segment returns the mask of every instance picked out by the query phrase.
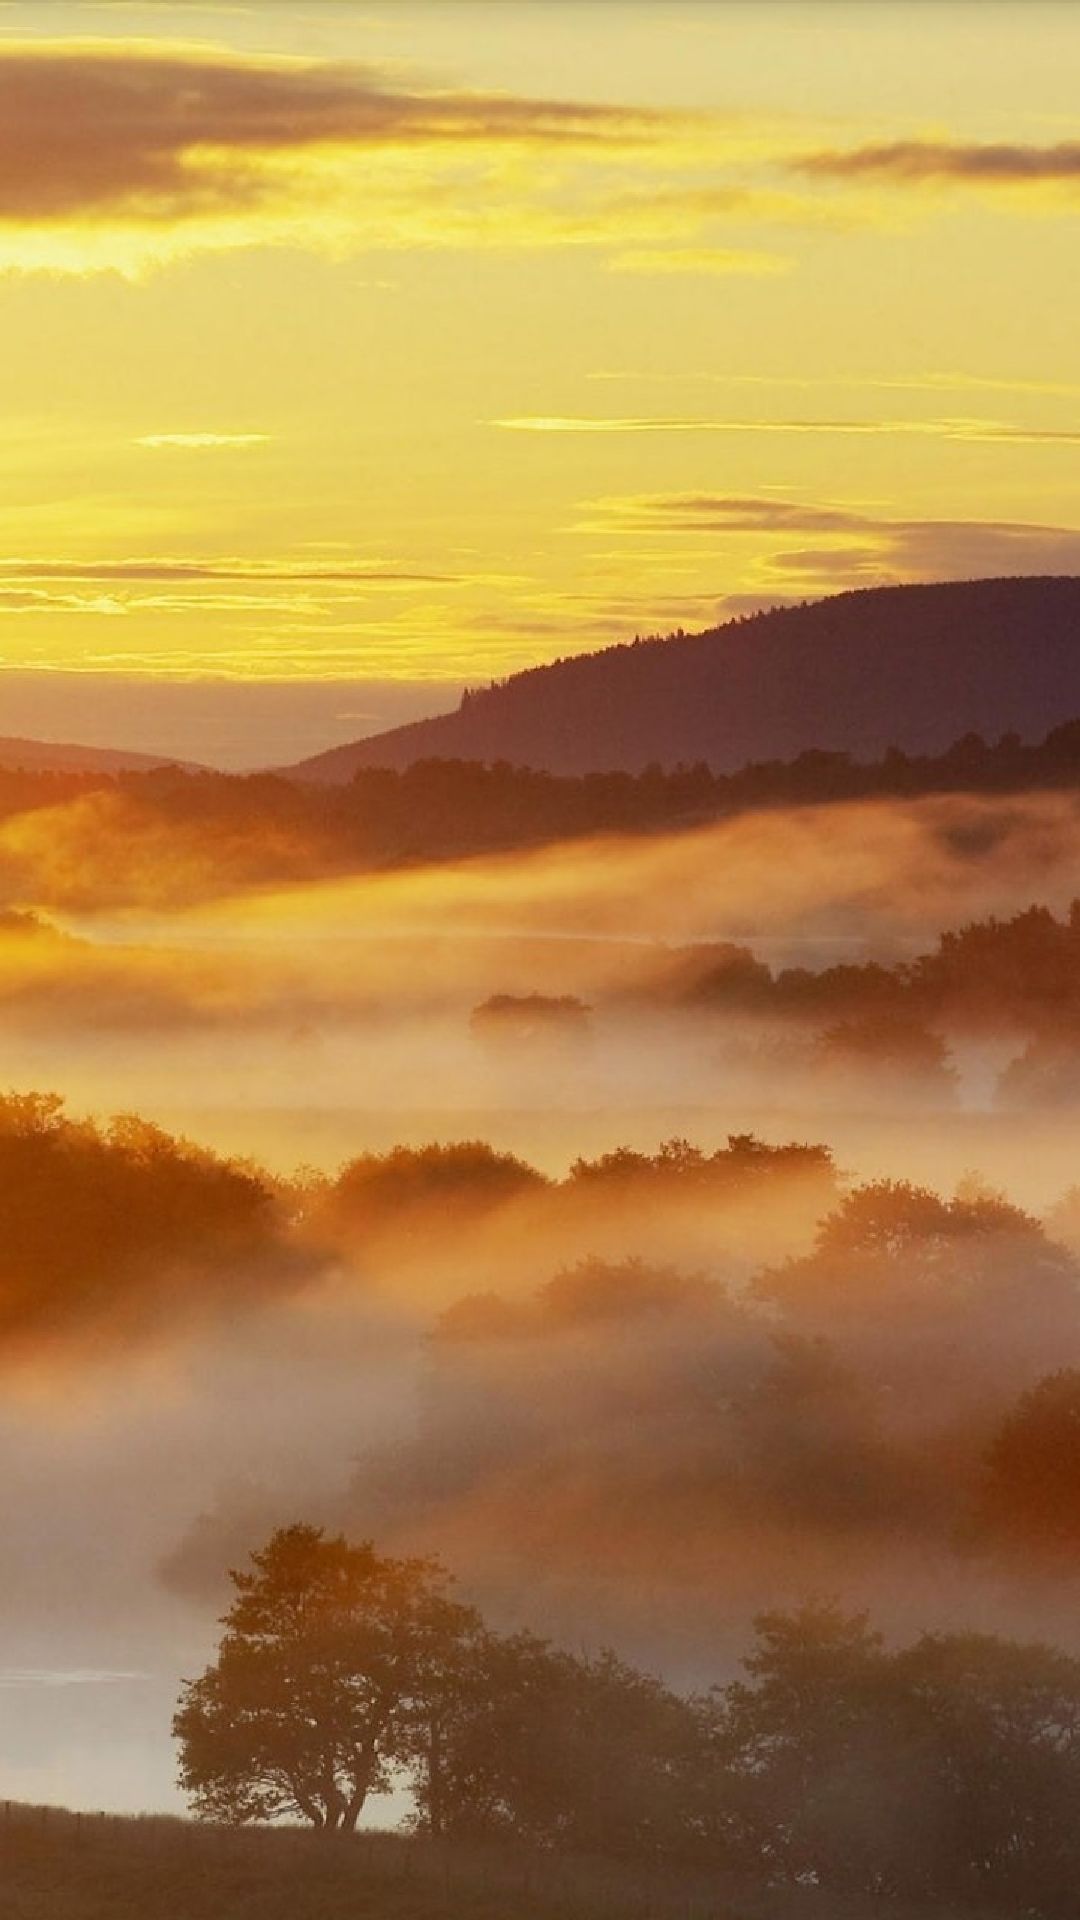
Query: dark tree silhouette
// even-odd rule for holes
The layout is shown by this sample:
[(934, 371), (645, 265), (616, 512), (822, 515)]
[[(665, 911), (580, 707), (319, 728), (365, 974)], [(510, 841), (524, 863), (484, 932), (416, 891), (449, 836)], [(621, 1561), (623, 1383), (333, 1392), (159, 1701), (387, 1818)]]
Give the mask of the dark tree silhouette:
[(814, 1050), (814, 1064), (857, 1090), (878, 1087), (883, 1082), (918, 1096), (948, 1102), (955, 1098), (957, 1077), (944, 1039), (909, 1013), (880, 1010), (839, 1021), (819, 1035)]
[(534, 992), (526, 994), (501, 993), (492, 996), (474, 1008), (470, 1018), (470, 1028), (477, 1038), (493, 1046), (529, 1047), (572, 1044), (588, 1037), (592, 1008), (573, 994), (554, 996)]
[(974, 1633), (924, 1635), (911, 1647), (890, 1654), (863, 1615), (845, 1616), (835, 1605), (814, 1603), (789, 1614), (767, 1614), (758, 1623), (758, 1645), (744, 1663), (749, 1676), (715, 1697), (713, 1819), (740, 1844), (748, 1861), (793, 1880), (1042, 1916), (1074, 1913), (1078, 1854), (1074, 1808), (1080, 1787), (1080, 1662), (1053, 1648)]
[(414, 1748), (417, 1728), (428, 1716), (428, 1701), (445, 1687), (445, 1668), (459, 1659), (461, 1644), (476, 1627), (475, 1615), (447, 1597), (445, 1576), (435, 1561), (384, 1559), (367, 1543), (352, 1545), (308, 1525), (279, 1529), (252, 1559), (252, 1571), (230, 1575), (237, 1594), (226, 1616), (217, 1658), (201, 1677), (185, 1684), (173, 1728), (180, 1745), (180, 1779), (199, 1816), (232, 1823), (300, 1817), (324, 1833), (353, 1830), (369, 1795), (387, 1790), (394, 1770)]
[(548, 1183), (542, 1174), (512, 1154), (499, 1152), (485, 1142), (476, 1140), (411, 1148), (399, 1146), (384, 1154), (364, 1154), (344, 1167), (325, 1200), (327, 1224), (350, 1240), (386, 1229), (422, 1233), (437, 1223), (440, 1231), (450, 1223), (463, 1224), (526, 1194), (542, 1191)]
[(1060, 1558), (1080, 1566), (1080, 1371), (1067, 1368), (1046, 1377), (1021, 1396), (1003, 1420), (989, 1448), (979, 1513), (980, 1531), (1006, 1549)]
[(61, 1096), (34, 1092), (0, 1094), (0, 1348), (12, 1350), (29, 1341), (146, 1336), (164, 1319), (180, 1320), (255, 1294), (287, 1290), (313, 1271), (313, 1258), (289, 1240), (285, 1219), (267, 1180), (245, 1165), (226, 1160), (131, 1114), (104, 1123), (67, 1116)]
[(692, 1781), (701, 1757), (701, 1729), (693, 1705), (607, 1652), (591, 1658), (573, 1654), (527, 1632), (509, 1636), (488, 1635), (474, 1645), (472, 1663), (455, 1676), (455, 1685), (442, 1704), (437, 1737), (425, 1743), (417, 1783), (418, 1825), (441, 1837), (515, 1839), (540, 1847), (644, 1857), (677, 1849), (685, 1833)]
[(814, 1321), (852, 1314), (894, 1316), (899, 1309), (958, 1312), (968, 1303), (1003, 1299), (1023, 1286), (1030, 1311), (1035, 1302), (1072, 1302), (1076, 1297), (1077, 1265), (1065, 1249), (1050, 1241), (1039, 1221), (994, 1194), (948, 1199), (904, 1181), (880, 1180), (853, 1190), (820, 1225), (813, 1252), (762, 1272), (753, 1284), (757, 1296), (783, 1308), (793, 1319)]

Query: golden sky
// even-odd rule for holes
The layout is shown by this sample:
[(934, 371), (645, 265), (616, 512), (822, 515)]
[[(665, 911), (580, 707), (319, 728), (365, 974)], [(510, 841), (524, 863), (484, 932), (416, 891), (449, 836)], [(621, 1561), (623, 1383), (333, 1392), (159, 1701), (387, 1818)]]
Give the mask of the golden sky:
[(1080, 569), (1080, 114), (1080, 9), (1069, 4), (671, 0), (427, 0), (427, 4), (18, 0), (0, 7), (0, 404), (3, 410), (0, 731), (111, 733), (134, 689), (198, 688), (307, 681), (314, 747), (446, 699), (447, 688), (643, 631), (701, 627), (748, 606), (878, 581)]

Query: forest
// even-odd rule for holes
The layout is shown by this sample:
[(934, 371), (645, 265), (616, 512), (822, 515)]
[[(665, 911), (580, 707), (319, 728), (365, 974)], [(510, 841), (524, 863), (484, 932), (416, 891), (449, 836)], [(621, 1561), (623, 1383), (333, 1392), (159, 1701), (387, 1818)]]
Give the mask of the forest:
[[(758, 807), (710, 822), (335, 869), (300, 812), (225, 822), (224, 796), (276, 794), (283, 809), (348, 809), (363, 790), (166, 774), (85, 785), (34, 779), (0, 829), (5, 891), (0, 927), (0, 1339), (10, 1575), (1, 1608), (12, 1658), (11, 1799), (96, 1808), (180, 1805), (169, 1721), (206, 1702), (238, 1592), (226, 1578), (285, 1535), (376, 1569), (428, 1568), (413, 1595), (455, 1631), (425, 1650), (440, 1668), (435, 1762), (431, 1691), (403, 1692), (342, 1806), (300, 1787), (328, 1833), (357, 1820), (355, 1866), (312, 1868), (326, 1899), (398, 1900), (363, 1864), (372, 1822), (428, 1863), (445, 1857), (481, 1913), (480, 1860), (495, 1903), (574, 1916), (620, 1911), (589, 1887), (648, 1886), (655, 1914), (814, 1915), (1068, 1914), (1080, 1512), (1080, 1178), (1068, 1126), (1080, 1017), (1073, 790), (962, 792)], [(179, 1751), (202, 1835), (175, 1870), (262, 1874), (242, 1827), (310, 1819), (290, 1789), (222, 1774), (182, 1717)], [(428, 792), (433, 828), (446, 829), (454, 783), (476, 783), (478, 813), (510, 772), (434, 766), (378, 779)], [(102, 1829), (94, 1859), (140, 1886), (136, 1837)]]
[[(453, 1845), (511, 1844), (566, 1859), (601, 1856), (685, 1875), (742, 1875), (748, 1882), (1062, 1918), (1073, 1911), (1080, 1752), (1080, 1661), (1073, 1628), (1080, 1567), (1080, 1202), (1070, 1193), (1042, 1220), (972, 1178), (947, 1195), (894, 1179), (852, 1183), (824, 1145), (736, 1136), (711, 1153), (684, 1141), (578, 1160), (558, 1179), (477, 1140), (359, 1155), (331, 1175), (270, 1176), (137, 1120), (70, 1119), (56, 1096), (9, 1094), (0, 1103), (0, 1359), (15, 1392), (27, 1369), (60, 1382), (152, 1354), (207, 1354), (222, 1336), (257, 1357), (269, 1328), (298, 1351), (304, 1320), (337, 1343), (352, 1320), (356, 1395), (368, 1365), (393, 1352), (416, 1258), (425, 1249), (424, 1282), (413, 1298), (417, 1407), (410, 1433), (385, 1438), (305, 1483), (229, 1490), (176, 1541), (159, 1574), (174, 1597), (212, 1614), (227, 1565), (239, 1565), (216, 1659), (186, 1686), (176, 1717), (184, 1783), (203, 1817), (228, 1824), (294, 1817), (326, 1832), (355, 1826), (373, 1795), (407, 1790), (410, 1828)], [(685, 1262), (691, 1230), (712, 1249), (707, 1265)], [(452, 1297), (454, 1275), (493, 1281)]]
[(231, 1825), (294, 1818), (329, 1836), (353, 1833), (369, 1799), (403, 1776), (411, 1787), (413, 1828), (437, 1841), (517, 1842), (544, 1853), (601, 1857), (799, 1885), (1060, 1916), (1073, 1912), (1078, 1858), (1074, 1809), (1080, 1778), (1080, 1661), (1051, 1648), (976, 1632), (926, 1635), (890, 1650), (865, 1616), (822, 1602), (760, 1616), (739, 1677), (686, 1698), (606, 1652), (574, 1654), (528, 1632), (493, 1634), (477, 1610), (453, 1598), (438, 1562), (394, 1559), (298, 1523), (278, 1530), (232, 1579), (234, 1594), (216, 1660), (184, 1689), (174, 1723), (184, 1785), (201, 1817)]
[[(14, 1387), (28, 1363), (58, 1378), (227, 1329), (257, 1353), (267, 1315), (282, 1332), (351, 1298), (369, 1349), (381, 1339), (370, 1311), (438, 1226), (449, 1272), (507, 1268), (512, 1245), (553, 1262), (558, 1245), (596, 1246), (538, 1284), (468, 1294), (416, 1309), (423, 1350), (414, 1436), (365, 1451), (332, 1487), (307, 1487), (318, 1521), (287, 1519), (295, 1487), (205, 1515), (160, 1570), (172, 1592), (205, 1609), (237, 1562), (217, 1656), (184, 1690), (176, 1716), (183, 1782), (202, 1817), (228, 1825), (291, 1817), (328, 1833), (355, 1828), (370, 1800), (407, 1789), (409, 1829), (453, 1846), (513, 1845), (553, 1859), (608, 1858), (655, 1871), (1011, 1913), (1065, 1917), (1073, 1911), (1080, 1779), (1080, 1667), (1072, 1624), (1080, 1565), (1080, 1235), (1075, 1195), (1044, 1222), (973, 1181), (948, 1197), (894, 1179), (853, 1185), (824, 1146), (736, 1137), (711, 1154), (682, 1141), (576, 1161), (559, 1180), (478, 1141), (361, 1155), (331, 1177), (273, 1178), (134, 1120), (69, 1119), (56, 1096), (8, 1094), (0, 1104), (1, 1360)], [(714, 1252), (708, 1270), (612, 1252), (648, 1219), (674, 1250), (691, 1214), (706, 1222)], [(771, 1250), (740, 1276), (721, 1246)], [(952, 1587), (949, 1623), (918, 1623)], [(662, 1595), (667, 1637), (639, 1611)], [(985, 1580), (1002, 1596), (997, 1623), (986, 1619)], [(461, 1578), (454, 1586), (436, 1557), (441, 1541)], [(268, 1537), (243, 1567), (257, 1522)]]
[(164, 768), (143, 772), (45, 772), (0, 768), (0, 822), (79, 803), (97, 806), (103, 829), (119, 811), (144, 833), (165, 829), (211, 836), (219, 857), (219, 877), (263, 881), (319, 871), (332, 874), (446, 859), (600, 835), (651, 834), (693, 828), (761, 809), (829, 806), (845, 802), (960, 794), (1011, 795), (1076, 790), (1080, 783), (1080, 719), (1056, 726), (1038, 743), (1009, 732), (990, 742), (971, 733), (940, 754), (906, 753), (892, 747), (880, 759), (862, 761), (847, 751), (806, 750), (792, 759), (755, 763), (729, 774), (714, 772), (703, 762), (688, 766), (561, 776), (503, 762), (423, 759), (403, 768), (361, 766), (346, 783), (325, 783), (272, 772), (238, 775)]

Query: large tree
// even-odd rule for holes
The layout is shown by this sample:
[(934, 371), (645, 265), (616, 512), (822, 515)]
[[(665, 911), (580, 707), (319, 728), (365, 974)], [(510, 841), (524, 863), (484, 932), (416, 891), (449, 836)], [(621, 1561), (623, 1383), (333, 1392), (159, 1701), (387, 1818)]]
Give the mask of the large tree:
[(429, 1699), (443, 1690), (445, 1673), (477, 1626), (476, 1615), (447, 1596), (447, 1578), (436, 1562), (382, 1558), (369, 1543), (355, 1545), (310, 1526), (296, 1525), (276, 1531), (265, 1547), (251, 1555), (252, 1571), (231, 1573), (236, 1595), (225, 1617), (217, 1658), (198, 1679), (185, 1683), (173, 1728), (180, 1743), (180, 1779), (200, 1816), (236, 1824), (278, 1818), (303, 1818), (324, 1832), (353, 1830), (369, 1795), (385, 1791), (415, 1749), (416, 1726), (427, 1717)]
[(513, 1839), (543, 1848), (657, 1858), (689, 1846), (692, 1783), (702, 1755), (700, 1719), (694, 1705), (607, 1652), (591, 1657), (573, 1654), (527, 1632), (477, 1636), (422, 1731), (416, 1754), (417, 1825), (441, 1837)]
[(1056, 1920), (1075, 1914), (1080, 1858), (1075, 1814), (1080, 1798), (1080, 1662), (1057, 1649), (974, 1633), (925, 1635), (912, 1646), (892, 1654), (862, 1615), (845, 1616), (833, 1605), (811, 1603), (790, 1614), (768, 1614), (758, 1621), (758, 1645), (744, 1662), (749, 1677), (716, 1695), (713, 1724), (712, 1829), (721, 1845), (734, 1846), (754, 1871), (911, 1899), (945, 1901)]

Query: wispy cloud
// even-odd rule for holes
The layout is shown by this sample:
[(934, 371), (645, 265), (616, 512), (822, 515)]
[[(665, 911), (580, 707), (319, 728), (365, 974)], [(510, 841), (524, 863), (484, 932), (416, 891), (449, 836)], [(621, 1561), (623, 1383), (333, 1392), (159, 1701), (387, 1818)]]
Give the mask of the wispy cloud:
[(1043, 146), (1017, 143), (968, 143), (949, 140), (915, 139), (864, 145), (846, 149), (826, 149), (799, 156), (789, 163), (795, 171), (811, 176), (842, 180), (877, 179), (905, 183), (950, 181), (976, 185), (1007, 186), (1080, 181), (1080, 141), (1072, 140)]
[(763, 129), (757, 141), (737, 137), (734, 128), (727, 125), (721, 158), (738, 164), (738, 177), (711, 181), (668, 179), (659, 184), (630, 187), (605, 197), (600, 206), (615, 226), (624, 222), (633, 228), (652, 228), (661, 239), (676, 239), (715, 221), (799, 230), (822, 229), (836, 232), (883, 224), (883, 211), (875, 197), (848, 195), (841, 201), (802, 191), (783, 190), (746, 179), (746, 166), (785, 160), (791, 138), (779, 128)]
[(60, 593), (27, 587), (11, 587), (0, 585), (0, 615), (9, 614), (120, 615), (126, 610), (123, 601), (108, 595), (81, 595), (74, 593)]
[(261, 205), (270, 185), (263, 162), (318, 152), (425, 146), (478, 147), (618, 148), (653, 141), (674, 117), (638, 107), (458, 90), (410, 89), (374, 66), (293, 58), (248, 57), (212, 50), (107, 41), (7, 42), (0, 48), (0, 83), (5, 105), (0, 131), (0, 221), (35, 223), (118, 214), (136, 223), (167, 223)]
[(791, 259), (771, 253), (737, 249), (702, 248), (656, 248), (627, 250), (613, 255), (607, 263), (611, 271), (640, 275), (763, 276), (781, 274), (790, 270), (794, 263)]
[(739, 532), (860, 533), (882, 526), (882, 518), (840, 505), (778, 499), (764, 496), (740, 496), (687, 492), (614, 496), (591, 503), (608, 523), (639, 529), (687, 532)]
[(704, 384), (727, 388), (815, 391), (831, 390), (874, 391), (947, 392), (981, 391), (1054, 396), (1080, 396), (1080, 382), (1006, 375), (984, 375), (955, 371), (931, 371), (906, 375), (832, 373), (809, 375), (782, 373), (738, 373), (712, 369), (652, 370), (630, 369), (596, 369), (586, 376), (592, 381), (612, 383), (682, 385)]
[(771, 419), (744, 420), (687, 416), (654, 417), (642, 416), (554, 416), (532, 415), (495, 419), (486, 424), (499, 429), (539, 433), (584, 434), (651, 434), (810, 435), (870, 437), (910, 436), (950, 441), (983, 443), (1080, 444), (1080, 427), (1052, 429), (981, 419), (906, 420), (902, 419)]
[(725, 245), (728, 225), (848, 228), (866, 218), (870, 195), (825, 196), (810, 185), (778, 187), (753, 172), (790, 151), (791, 129), (760, 113), (704, 111), (477, 90), (407, 77), (399, 65), (250, 54), (174, 40), (14, 39), (0, 41), (0, 267), (78, 272), (110, 268), (134, 275), (190, 251), (276, 244), (345, 255), (369, 249), (570, 247), (644, 255), (682, 249), (684, 259), (666, 266), (629, 259), (626, 272), (778, 272), (763, 253), (752, 267)]
[(377, 563), (343, 563), (322, 566), (303, 563), (247, 561), (238, 558), (184, 559), (161, 555), (110, 560), (83, 560), (59, 557), (0, 560), (0, 580), (40, 581), (45, 580), (115, 582), (207, 582), (367, 584), (389, 582), (424, 585), (452, 583), (458, 576), (437, 572), (416, 571)]
[(814, 593), (850, 585), (999, 575), (1080, 574), (1080, 527), (989, 519), (899, 518), (833, 502), (687, 492), (608, 497), (588, 504), (586, 530), (596, 525), (636, 536), (702, 536), (714, 541), (731, 536), (755, 536), (759, 554), (752, 586), (762, 592), (777, 582), (790, 594), (799, 585)]
[(133, 444), (150, 449), (175, 449), (186, 450), (248, 448), (267, 444), (272, 437), (264, 433), (177, 432), (142, 435), (136, 438)]

